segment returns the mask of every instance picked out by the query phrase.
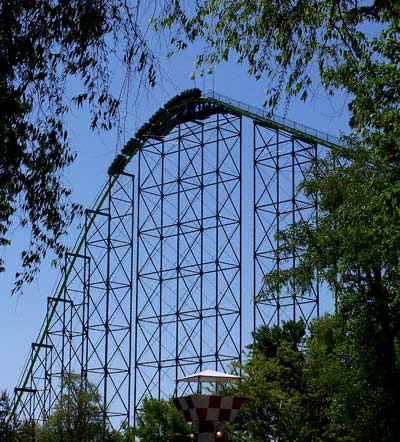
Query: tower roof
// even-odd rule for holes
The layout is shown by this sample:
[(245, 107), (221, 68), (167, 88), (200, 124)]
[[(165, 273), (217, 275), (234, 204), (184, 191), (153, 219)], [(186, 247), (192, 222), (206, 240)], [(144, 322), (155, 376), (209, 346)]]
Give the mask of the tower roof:
[(224, 382), (234, 380), (241, 380), (243, 377), (239, 376), (216, 371), (212, 370), (206, 370), (188, 376), (177, 379), (177, 382)]

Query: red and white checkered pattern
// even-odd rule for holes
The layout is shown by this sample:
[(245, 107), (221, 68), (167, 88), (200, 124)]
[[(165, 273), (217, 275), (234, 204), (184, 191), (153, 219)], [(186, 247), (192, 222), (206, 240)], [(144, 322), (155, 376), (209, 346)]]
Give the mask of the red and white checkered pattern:
[(175, 398), (173, 400), (175, 406), (182, 418), (187, 422), (191, 422), (194, 430), (198, 435), (198, 442), (212, 442), (216, 440), (215, 435), (218, 430), (222, 430), (225, 423), (234, 420), (245, 400), (243, 397), (223, 396), (197, 395), (190, 395), (190, 396)]
[(197, 395), (190, 395), (190, 396), (175, 398), (173, 400), (175, 406), (179, 413), (186, 422), (229, 422), (234, 420), (245, 399), (241, 397), (225, 396)]

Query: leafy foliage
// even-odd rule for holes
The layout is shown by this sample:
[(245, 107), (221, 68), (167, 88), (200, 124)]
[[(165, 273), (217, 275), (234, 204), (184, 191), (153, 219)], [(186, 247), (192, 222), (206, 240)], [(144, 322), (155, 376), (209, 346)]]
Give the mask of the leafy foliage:
[(10, 419), (11, 409), (11, 401), (7, 391), (2, 391), (0, 395), (0, 442), (30, 442), (34, 440), (37, 427), (36, 423), (30, 422), (23, 422), (17, 423)]
[(397, 350), (400, 337), (399, 270), (400, 245), (397, 226), (399, 222), (398, 199), (399, 178), (398, 167), (394, 165), (394, 154), (390, 159), (382, 148), (399, 128), (374, 137), (382, 143), (371, 146), (358, 141), (346, 151), (336, 152), (312, 169), (302, 186), (306, 194), (317, 192), (320, 197), (320, 217), (309, 222), (300, 222), (280, 233), (281, 245), (278, 254), (282, 257), (295, 250), (299, 258), (297, 268), (268, 274), (265, 279), (266, 287), (263, 296), (267, 297), (284, 286), (292, 289), (296, 287), (299, 293), (307, 292), (317, 277), (326, 282), (337, 296), (337, 309), (342, 325), (342, 338), (335, 351), (340, 351), (349, 365), (338, 384), (343, 388), (336, 408), (343, 425), (354, 437), (349, 440), (394, 441), (400, 439), (400, 430), (395, 410), (400, 403), (399, 374)]
[(159, 401), (155, 399), (145, 399), (143, 403), (143, 408), (139, 414), (135, 431), (135, 436), (142, 442), (187, 442), (187, 436), (190, 432), (190, 426), (182, 420), (172, 403), (164, 400)]
[[(227, 393), (247, 397), (247, 401), (235, 422), (227, 427), (229, 439), (234, 442), (259, 442), (264, 441), (299, 442), (303, 441), (324, 442), (397, 441), (398, 424), (388, 407), (399, 408), (399, 397), (391, 396), (391, 400), (381, 381), (384, 374), (375, 371), (375, 362), (370, 363), (366, 357), (374, 354), (375, 348), (371, 349), (365, 330), (358, 330), (353, 325), (353, 321), (339, 313), (318, 318), (312, 322), (310, 334), (306, 337), (303, 322), (286, 322), (280, 327), (260, 327), (254, 335), (255, 340), (250, 349), (247, 362), (242, 367), (243, 380), (239, 387), (232, 387)], [(396, 391), (400, 382), (393, 380), (392, 388)], [(396, 353), (397, 362), (400, 355), (398, 347)], [(400, 368), (396, 361), (396, 371)]]
[[(217, 63), (235, 56), (240, 63), (246, 64), (251, 75), (270, 83), (267, 89), (269, 107), (273, 108), (281, 98), (297, 95), (304, 99), (308, 98), (313, 78), (313, 65), (317, 67), (323, 85), (331, 95), (335, 90), (343, 88), (355, 97), (351, 107), (353, 113), (352, 124), (360, 128), (373, 120), (379, 110), (398, 99), (398, 78), (399, 43), (397, 22), (400, 13), (397, 1), (380, 1), (365, 3), (349, 0), (299, 1), (284, 0), (263, 2), (252, 0), (230, 0), (222, 2), (218, 0), (201, 0), (191, 7), (179, 0), (167, 3), (162, 20), (154, 21), (156, 30), (160, 25), (173, 31), (171, 41), (179, 51), (186, 48), (189, 43), (199, 40), (206, 42), (206, 47), (198, 62)], [(381, 29), (379, 36), (370, 36), (368, 24), (374, 24)], [(366, 113), (366, 101), (375, 112)]]
[[(329, 286), (337, 298), (338, 313), (331, 324), (315, 326), (327, 339), (331, 333), (336, 337), (328, 353), (322, 351), (315, 361), (337, 382), (338, 391), (327, 394), (329, 417), (337, 431), (337, 440), (400, 441), (400, 430), (396, 413), (400, 403), (399, 386), (398, 348), (400, 336), (399, 286), (400, 252), (399, 232), (400, 146), (400, 70), (400, 8), (397, 1), (358, 2), (351, 0), (295, 1), (271, 1), (267, 2), (230, 0), (223, 2), (216, 0), (202, 0), (190, 10), (178, 1), (166, 9), (162, 24), (180, 36), (172, 38), (179, 50), (195, 39), (203, 39), (209, 44), (199, 62), (225, 60), (234, 52), (240, 61), (247, 64), (252, 75), (272, 81), (267, 90), (269, 106), (273, 109), (280, 99), (297, 95), (306, 100), (313, 80), (313, 66), (317, 66), (321, 83), (329, 94), (341, 89), (349, 95), (350, 126), (354, 129), (353, 135), (347, 138), (347, 147), (333, 149), (327, 157), (314, 163), (301, 187), (305, 195), (319, 195), (319, 218), (298, 222), (279, 233), (280, 245), (277, 258), (284, 258), (294, 253), (299, 257), (296, 268), (270, 272), (265, 279), (265, 292), (260, 296), (267, 298), (285, 287), (295, 296), (307, 293), (317, 277)], [(325, 360), (333, 363), (326, 368)]]
[(335, 440), (346, 441), (394, 441), (398, 439), (399, 431), (399, 424), (391, 407), (398, 408), (400, 399), (398, 380), (392, 377), (391, 391), (387, 385), (391, 372), (398, 373), (400, 367), (398, 361), (399, 353), (398, 348), (394, 349), (397, 362), (391, 363), (390, 367), (381, 367), (378, 371), (377, 362), (381, 357), (383, 348), (377, 348), (378, 341), (376, 337), (377, 333), (374, 323), (369, 324), (362, 315), (358, 318), (355, 311), (353, 317), (345, 315), (340, 312), (332, 316), (326, 316), (318, 320), (314, 321), (308, 341), (308, 369), (311, 375), (309, 379), (311, 388), (318, 395), (324, 398), (325, 406), (325, 417), (328, 421), (331, 434), (335, 434)]
[[(11, 225), (30, 226), (31, 233), (28, 248), (22, 252), (22, 271), (16, 275), (16, 290), (25, 282), (31, 282), (48, 250), (52, 250), (60, 258), (64, 251), (60, 238), (64, 235), (68, 226), (80, 211), (80, 207), (69, 201), (70, 190), (63, 185), (62, 172), (74, 159), (75, 155), (70, 149), (64, 119), (72, 104), (79, 107), (87, 102), (91, 108), (91, 128), (110, 129), (118, 115), (120, 96), (113, 96), (111, 89), (111, 68), (112, 58), (117, 50), (126, 67), (127, 83), (134, 72), (144, 73), (150, 85), (155, 83), (156, 62), (143, 37), (136, 19), (140, 2), (123, 0), (71, 1), (60, 0), (45, 2), (36, 0), (21, 2), (1, 1), (0, 10), (0, 142), (2, 146), (0, 156), (0, 245), (5, 246), (10, 244), (9, 230)], [(77, 93), (71, 97), (66, 96), (65, 89), (72, 80), (79, 84)], [(0, 271), (4, 271), (4, 259), (0, 259)]]
[(10, 419), (11, 406), (9, 397), (5, 391), (0, 396), (0, 442), (57, 442), (61, 441), (70, 442), (134, 442), (134, 436), (133, 429), (123, 425), (118, 431), (109, 429), (104, 423), (103, 404), (99, 392), (93, 384), (83, 381), (80, 375), (71, 374), (65, 377), (62, 388), (62, 395), (43, 424), (36, 422), (14, 422), (14, 419)]
[(10, 400), (8, 395), (6, 391), (2, 391), (0, 394), (0, 440), (7, 442), (13, 442), (15, 435), (12, 426), (8, 422), (8, 418), (11, 408)]
[(303, 322), (287, 321), (280, 329), (277, 325), (272, 327), (262, 326), (254, 333), (254, 343), (250, 347), (249, 359), (243, 367), (244, 380), (234, 393), (247, 398), (246, 404), (240, 413), (235, 423), (229, 426), (230, 438), (236, 441), (299, 441), (320, 440), (315, 437), (323, 431), (323, 424), (318, 419), (320, 410), (309, 388), (306, 369), (306, 358), (300, 347), (304, 346), (305, 334), (305, 327)]
[(63, 392), (51, 415), (46, 421), (43, 427), (37, 433), (36, 437), (39, 442), (51, 442), (55, 440), (59, 440), (61, 436), (63, 441), (67, 442), (82, 441), (92, 442), (103, 441), (106, 433), (103, 423), (103, 413), (100, 395), (93, 385), (89, 383), (83, 384), (80, 375), (72, 375), (65, 378), (63, 384)]

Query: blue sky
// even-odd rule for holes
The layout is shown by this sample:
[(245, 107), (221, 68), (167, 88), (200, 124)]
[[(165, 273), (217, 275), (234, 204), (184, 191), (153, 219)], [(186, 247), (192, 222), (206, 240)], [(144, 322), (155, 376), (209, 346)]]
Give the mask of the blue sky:
[[(177, 55), (168, 60), (161, 57), (162, 72), (158, 85), (152, 90), (143, 90), (137, 101), (131, 100), (129, 104), (125, 128), (119, 135), (115, 129), (107, 133), (94, 133), (89, 130), (89, 123), (86, 109), (75, 110), (69, 116), (67, 121), (71, 137), (71, 147), (77, 154), (77, 159), (65, 174), (65, 184), (72, 188), (72, 199), (80, 203), (85, 207), (90, 207), (107, 176), (107, 169), (115, 154), (122, 146), (124, 141), (131, 137), (140, 125), (169, 98), (182, 90), (196, 86), (202, 88), (204, 80), (206, 90), (211, 88), (213, 84), (216, 91), (254, 106), (262, 107), (265, 100), (264, 90), (269, 81), (266, 77), (258, 81), (248, 76), (245, 66), (238, 66), (234, 60), (214, 67), (214, 77), (206, 76), (195, 83), (189, 79), (197, 53), (195, 47)], [(36, 337), (45, 314), (47, 297), (53, 295), (58, 279), (59, 272), (51, 268), (48, 262), (43, 263), (42, 271), (38, 277), (30, 286), (25, 288), (23, 295), (10, 296), (14, 274), (18, 269), (17, 248), (22, 245), (26, 236), (18, 227), (14, 227), (12, 238), (16, 247), (9, 247), (4, 253), (8, 272), (0, 274), (2, 291), (0, 297), (0, 389), (13, 389), (21, 373), (22, 368), (30, 350), (31, 343)], [(293, 100), (285, 116), (296, 121), (334, 135), (347, 131), (347, 114), (344, 96), (328, 97), (316, 80), (314, 96), (306, 103)], [(73, 226), (67, 242), (73, 244), (79, 230)], [(283, 109), (277, 109), (277, 114), (284, 114)]]

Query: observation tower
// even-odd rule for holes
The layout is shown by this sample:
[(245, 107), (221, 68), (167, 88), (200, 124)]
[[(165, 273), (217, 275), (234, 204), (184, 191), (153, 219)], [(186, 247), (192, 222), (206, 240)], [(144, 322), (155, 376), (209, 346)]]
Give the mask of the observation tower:
[[(232, 422), (237, 415), (245, 400), (243, 397), (227, 396), (218, 394), (218, 384), (235, 381), (240, 381), (241, 377), (215, 371), (211, 370), (206, 370), (201, 372), (178, 379), (177, 382), (193, 382), (198, 384), (197, 393), (182, 397), (174, 397), (173, 402), (180, 415), (184, 420), (192, 425), (192, 432), (189, 436), (189, 439), (199, 442), (216, 442), (225, 440), (224, 433), (224, 427), (228, 422)], [(201, 394), (201, 385), (204, 383), (212, 383), (216, 385), (215, 394)]]

